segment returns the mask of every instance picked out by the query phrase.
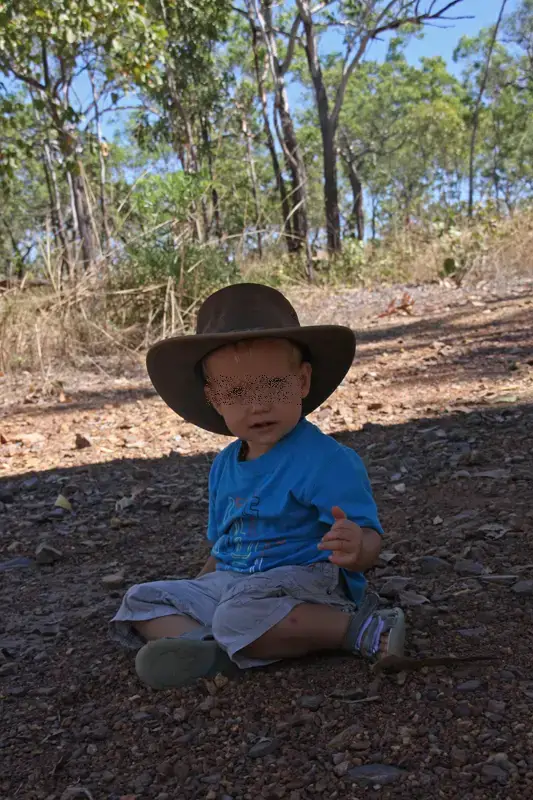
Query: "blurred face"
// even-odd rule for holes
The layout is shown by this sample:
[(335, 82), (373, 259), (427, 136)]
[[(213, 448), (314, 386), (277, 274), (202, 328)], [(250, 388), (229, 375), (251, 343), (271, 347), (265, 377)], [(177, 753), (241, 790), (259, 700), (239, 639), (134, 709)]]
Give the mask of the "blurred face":
[(298, 348), (285, 340), (259, 340), (240, 341), (212, 352), (204, 361), (207, 399), (222, 417), (232, 434), (248, 443), (248, 458), (256, 458), (266, 452), (297, 425), (301, 417), (303, 399), (309, 394), (311, 375), (311, 364), (302, 361)]

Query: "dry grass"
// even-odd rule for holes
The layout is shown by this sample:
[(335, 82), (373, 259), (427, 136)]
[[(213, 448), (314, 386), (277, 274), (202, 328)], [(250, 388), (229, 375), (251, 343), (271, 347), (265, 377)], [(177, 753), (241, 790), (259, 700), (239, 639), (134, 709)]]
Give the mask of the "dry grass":
[(533, 274), (533, 213), (529, 211), (501, 220), (490, 219), (438, 234), (412, 230), (388, 240), (385, 248), (378, 248), (369, 256), (367, 268), (374, 277), (381, 275), (386, 278), (391, 275), (410, 283), (423, 283), (451, 275), (458, 284), (473, 284), (482, 281), (491, 281), (502, 275), (513, 277)]
[[(23, 369), (38, 370), (47, 377), (54, 364), (73, 365), (97, 363), (99, 358), (112, 354), (128, 360), (138, 361), (148, 346), (156, 339), (190, 331), (193, 327), (196, 308), (211, 288), (201, 281), (195, 294), (185, 296), (173, 278), (139, 287), (122, 276), (120, 285), (86, 275), (75, 287), (60, 284), (57, 271), (49, 263), (50, 286), (34, 289), (14, 288), (0, 294), (0, 370), (6, 373)], [(392, 238), (379, 246), (347, 246), (342, 257), (332, 264), (322, 262), (317, 267), (317, 284), (331, 288), (400, 283), (423, 283), (445, 277), (445, 263), (449, 276), (458, 284), (479, 283), (503, 276), (533, 275), (533, 212), (524, 212), (511, 219), (479, 222), (475, 225), (443, 233), (412, 230)], [(305, 271), (302, 263), (292, 263), (285, 258), (268, 258), (263, 262), (248, 262), (241, 267), (242, 278), (294, 288), (305, 282)]]

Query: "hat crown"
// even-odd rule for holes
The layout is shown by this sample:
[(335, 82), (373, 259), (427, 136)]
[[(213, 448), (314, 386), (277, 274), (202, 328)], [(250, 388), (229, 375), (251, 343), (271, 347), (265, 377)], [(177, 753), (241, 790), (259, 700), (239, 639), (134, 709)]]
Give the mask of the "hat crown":
[(298, 327), (300, 323), (295, 310), (288, 300), (277, 290), (260, 284), (245, 283), (226, 287), (214, 293), (205, 300), (198, 312), (196, 334), (211, 334)]

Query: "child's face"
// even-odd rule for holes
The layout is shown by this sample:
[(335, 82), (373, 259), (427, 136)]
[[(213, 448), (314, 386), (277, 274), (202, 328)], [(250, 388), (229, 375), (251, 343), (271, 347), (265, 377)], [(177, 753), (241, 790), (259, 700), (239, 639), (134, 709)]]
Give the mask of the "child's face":
[(301, 361), (300, 353), (294, 345), (284, 340), (265, 340), (244, 341), (218, 349), (209, 355), (204, 362), (206, 377), (206, 395), (209, 401), (222, 417), (231, 433), (248, 443), (250, 456), (254, 458), (266, 452), (296, 426), (301, 417), (302, 401), (309, 393), (311, 377), (311, 364)]

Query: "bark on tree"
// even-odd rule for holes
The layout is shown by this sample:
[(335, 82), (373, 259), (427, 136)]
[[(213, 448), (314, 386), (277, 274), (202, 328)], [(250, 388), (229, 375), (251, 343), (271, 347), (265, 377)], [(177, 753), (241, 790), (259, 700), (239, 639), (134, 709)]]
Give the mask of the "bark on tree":
[(351, 154), (343, 149), (341, 152), (342, 158), (346, 168), (346, 172), (350, 183), (352, 194), (352, 210), (348, 221), (351, 232), (360, 241), (364, 240), (365, 219), (364, 215), (363, 192), (363, 187), (359, 172), (359, 168), (351, 156)]
[(260, 223), (261, 211), (256, 170), (252, 144), (251, 140), (252, 136), (248, 126), (245, 112), (242, 109), (241, 120), (241, 127), (246, 146), (248, 167), (255, 209), (255, 221), (257, 240), (257, 250), (260, 261), (263, 256), (262, 236)]
[(107, 148), (102, 136), (102, 129), (100, 115), (99, 98), (93, 74), (89, 70), (89, 78), (91, 84), (94, 104), (96, 132), (100, 172), (99, 173), (99, 199), (102, 227), (102, 231), (101, 240), (104, 247), (110, 243), (111, 238), (111, 234), (108, 216), (107, 201), (107, 179), (106, 158)]
[(260, 62), (259, 51), (259, 37), (253, 14), (251, 3), (247, 3), (251, 30), (254, 65), (259, 98), (261, 105), (264, 132), (266, 145), (269, 152), (276, 184), (280, 199), (286, 247), (289, 253), (298, 251), (299, 245), (292, 232), (291, 205), (277, 152), (268, 111), (268, 102), (265, 84), (265, 71)]
[(291, 177), (291, 213), (292, 235), (297, 250), (305, 253), (308, 278), (312, 280), (313, 271), (311, 250), (308, 239), (308, 224), (306, 186), (307, 180), (305, 167), (298, 144), (295, 128), (290, 109), (285, 80), (285, 76), (292, 59), (299, 23), (293, 25), (286, 58), (282, 64), (280, 60), (272, 16), (272, 0), (250, 0), (268, 53), (270, 70), (274, 86), (274, 103), (275, 113), (279, 121), (280, 141), (284, 156), (286, 167)]
[(313, 84), (321, 134), (323, 155), (324, 191), (324, 197), (328, 251), (332, 254), (341, 252), (341, 229), (338, 190), (337, 157), (335, 141), (337, 122), (330, 114), (328, 98), (319, 58), (314, 24), (310, 4), (305, 0), (298, 0), (297, 4), (302, 21), (305, 34), (305, 50), (309, 70)]
[(468, 216), (472, 219), (474, 206), (475, 176), (475, 155), (481, 105), (487, 82), (494, 49), (498, 33), (502, 20), (507, 0), (502, 0), (498, 18), (494, 27), (486, 57), (482, 78), (474, 110), (469, 155), (469, 180), (468, 203)]

